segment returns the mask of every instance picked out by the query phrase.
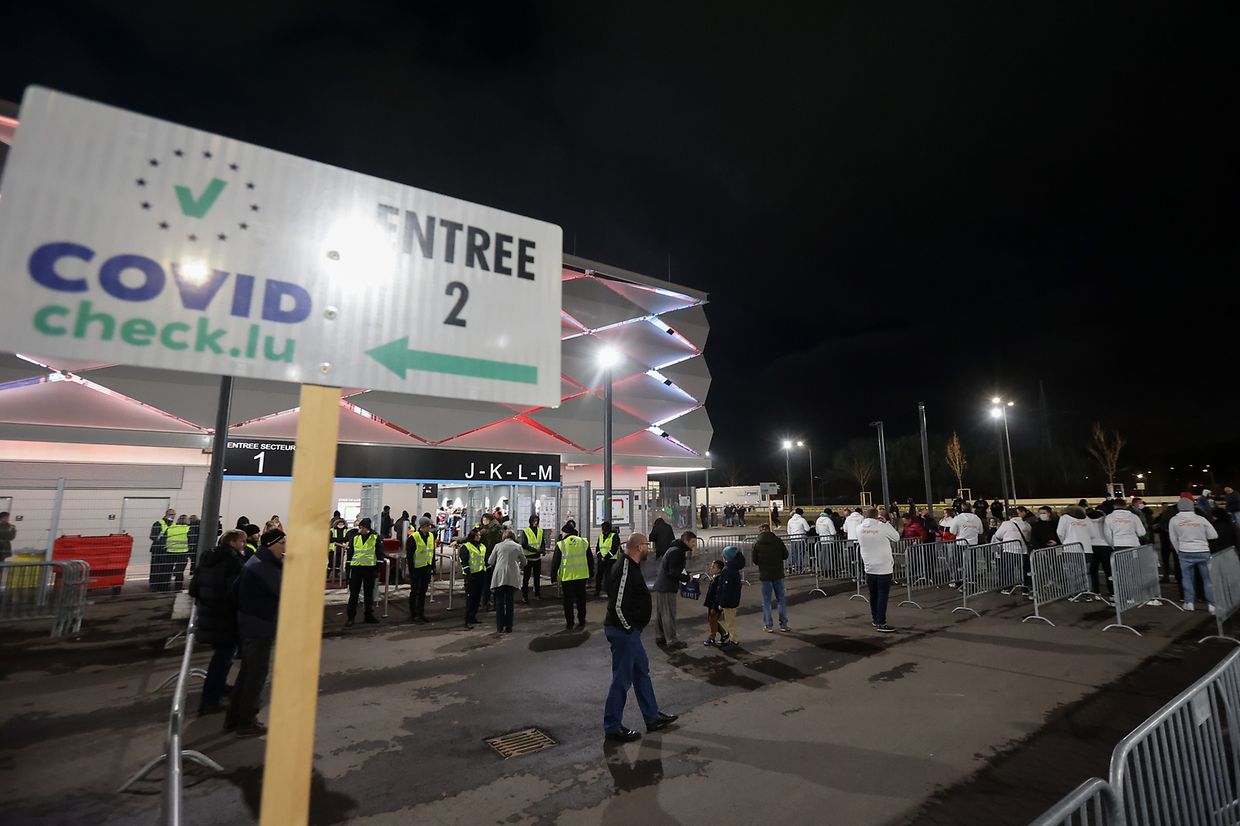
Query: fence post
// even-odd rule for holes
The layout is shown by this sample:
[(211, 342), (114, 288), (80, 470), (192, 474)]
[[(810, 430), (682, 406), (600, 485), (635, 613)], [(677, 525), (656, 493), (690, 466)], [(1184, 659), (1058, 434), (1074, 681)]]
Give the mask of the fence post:
[(1217, 634), (1208, 635), (1200, 639), (1199, 643), (1214, 639), (1224, 640), (1240, 645), (1240, 640), (1225, 634), (1224, 623), (1236, 610), (1240, 602), (1240, 560), (1234, 547), (1229, 547), (1211, 557), (1207, 564), (1214, 592), (1215, 618), (1217, 625)]

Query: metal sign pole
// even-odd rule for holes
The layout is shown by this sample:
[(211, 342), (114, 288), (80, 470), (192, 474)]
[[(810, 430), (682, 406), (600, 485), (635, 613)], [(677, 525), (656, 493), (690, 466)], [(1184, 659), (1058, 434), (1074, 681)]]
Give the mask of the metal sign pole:
[(933, 504), (930, 469), (928, 441), (926, 413), (924, 402), (918, 402), (920, 425), (920, 436), (926, 501), (928, 510), (933, 510)]
[(233, 385), (233, 377), (221, 376), (220, 386), (209, 470), (204, 491), (201, 520), (199, 525), (198, 544), (195, 556), (195, 565), (201, 564), (204, 553), (215, 546), (221, 506), (222, 485)]

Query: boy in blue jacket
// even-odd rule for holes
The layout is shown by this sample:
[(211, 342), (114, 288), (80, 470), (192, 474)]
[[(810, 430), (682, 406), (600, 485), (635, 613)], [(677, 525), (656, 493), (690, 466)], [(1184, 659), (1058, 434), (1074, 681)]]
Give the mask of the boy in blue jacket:
[(736, 613), (740, 600), (743, 581), (742, 574), (746, 561), (742, 553), (734, 546), (728, 546), (723, 549), (724, 567), (718, 579), (717, 603), (722, 615), (723, 634), (720, 648), (739, 647), (736, 625)]
[(708, 617), (710, 634), (703, 644), (708, 647), (716, 646), (716, 635), (722, 634), (722, 639), (726, 641), (728, 635), (720, 628), (720, 620), (722, 612), (718, 605), (719, 578), (723, 570), (723, 560), (717, 559), (711, 562), (710, 573), (710, 582), (703, 602), (708, 611)]

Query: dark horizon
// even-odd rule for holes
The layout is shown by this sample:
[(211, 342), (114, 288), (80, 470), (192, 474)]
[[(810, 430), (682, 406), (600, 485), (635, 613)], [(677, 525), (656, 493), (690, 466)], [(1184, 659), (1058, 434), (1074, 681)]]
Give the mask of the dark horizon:
[[(925, 400), (932, 434), (960, 433), (987, 496), (997, 495), (991, 395), (1013, 399), (1011, 430), (1018, 479), (1030, 472), (1031, 495), (1101, 495), (1100, 470), (1083, 459), (1093, 421), (1127, 438), (1122, 471), (1166, 473), (1168, 489), (1194, 481), (1168, 469), (1210, 463), (1221, 486), (1240, 476), (1234, 332), (1237, 312), (1234, 133), (1225, 107), (1237, 98), (1231, 39), (1239, 11), (1234, 6), (1040, 5), (1026, 9), (908, 5), (896, 12), (862, 3), (756, 17), (752, 5), (712, 5), (709, 17), (692, 8), (517, 3), (494, 7), (351, 7), (305, 4), (293, 11), (166, 8), (155, 14), (83, 4), (22, 6), (9, 11), (15, 37), (0, 58), (0, 98), (19, 100), (26, 85), (38, 84), (332, 164), (560, 223), (568, 252), (710, 292), (713, 452), (718, 464), (740, 463), (747, 481), (783, 481), (782, 437), (808, 439), (820, 477), (850, 440), (870, 436), (869, 421), (884, 419), (889, 441), (917, 432), (917, 403)], [(793, 485), (804, 498), (808, 474), (802, 459)], [(827, 490), (856, 487), (836, 473)], [(1044, 428), (1038, 382), (1047, 394)], [(1041, 449), (1048, 430), (1057, 454)]]

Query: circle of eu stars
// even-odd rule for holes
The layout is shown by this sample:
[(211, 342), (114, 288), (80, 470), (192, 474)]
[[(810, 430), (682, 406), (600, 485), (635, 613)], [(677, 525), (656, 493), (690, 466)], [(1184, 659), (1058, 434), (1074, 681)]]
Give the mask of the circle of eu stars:
[(176, 197), (169, 198), (173, 179), (183, 172), (185, 183), (200, 187), (203, 174), (224, 178), (228, 187), (242, 187), (243, 199), (241, 215), (232, 217), (226, 226), (216, 228), (215, 232), (189, 232), (185, 239), (192, 243), (213, 240), (225, 243), (231, 238), (251, 230), (251, 222), (261, 212), (261, 206), (256, 199), (256, 183), (244, 176), (238, 163), (219, 164), (210, 150), (195, 152), (176, 147), (168, 158), (149, 157), (134, 183), (138, 193), (140, 210), (157, 217), (156, 226), (162, 231), (173, 233), (177, 231), (170, 219), (178, 215)]

